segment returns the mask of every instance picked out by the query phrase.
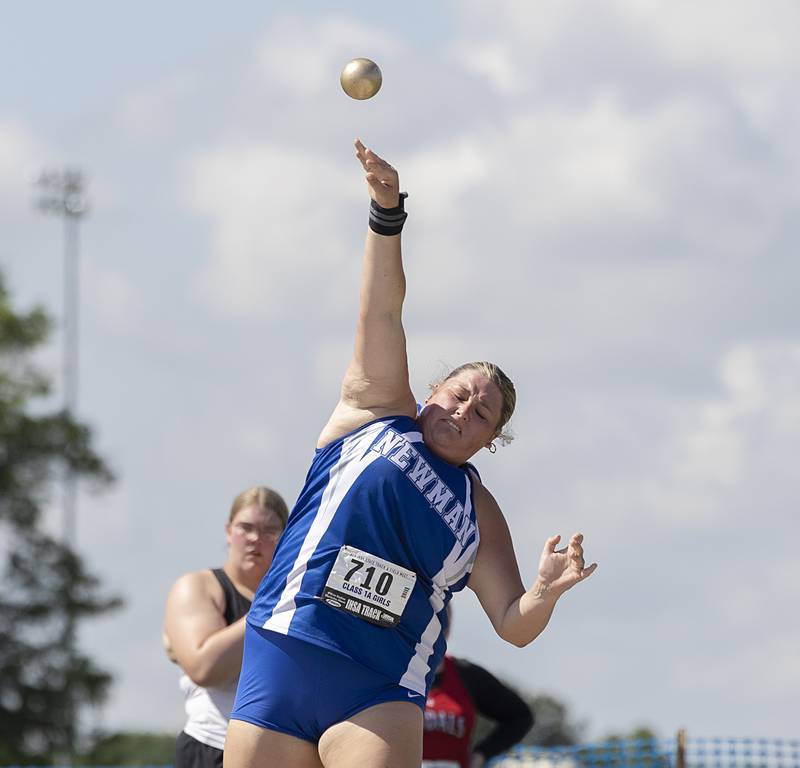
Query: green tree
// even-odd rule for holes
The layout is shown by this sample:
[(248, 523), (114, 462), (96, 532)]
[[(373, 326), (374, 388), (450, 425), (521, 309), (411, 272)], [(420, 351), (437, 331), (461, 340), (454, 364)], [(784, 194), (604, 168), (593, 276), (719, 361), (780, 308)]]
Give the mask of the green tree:
[(174, 733), (120, 732), (99, 738), (90, 751), (81, 756), (80, 762), (85, 765), (104, 766), (151, 766), (172, 764), (175, 757), (176, 738)]
[(533, 711), (534, 715), (534, 724), (521, 743), (548, 747), (559, 746), (569, 746), (577, 744), (582, 740), (585, 729), (585, 723), (573, 719), (568, 707), (565, 703), (552, 696), (546, 694), (532, 695), (523, 696)]
[(613, 732), (606, 735), (603, 741), (610, 742), (615, 742), (633, 740), (650, 741), (658, 738), (656, 732), (647, 725), (638, 725), (627, 733), (619, 733)]
[(5, 561), (0, 600), (0, 764), (38, 764), (75, 753), (80, 709), (102, 702), (112, 678), (76, 649), (75, 630), (79, 621), (120, 606), (120, 599), (101, 592), (98, 580), (87, 569), (81, 557), (43, 531), (42, 512), (56, 480), (67, 470), (103, 485), (112, 482), (111, 472), (92, 448), (90, 430), (65, 411), (48, 412), (42, 402), (49, 392), (49, 382), (31, 363), (32, 352), (47, 339), (51, 322), (40, 307), (24, 313), (15, 310), (0, 272), (0, 557)]
[(646, 725), (639, 725), (627, 733), (612, 733), (607, 735), (598, 749), (602, 749), (602, 761), (607, 768), (628, 768), (632, 766), (639, 768), (668, 768), (671, 763), (669, 756), (660, 752), (661, 748), (656, 733)]

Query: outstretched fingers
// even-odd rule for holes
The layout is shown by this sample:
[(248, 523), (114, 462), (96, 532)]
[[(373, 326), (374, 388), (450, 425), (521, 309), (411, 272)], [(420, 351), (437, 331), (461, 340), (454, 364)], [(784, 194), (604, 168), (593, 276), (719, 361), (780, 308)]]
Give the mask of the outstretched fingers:
[(572, 535), (569, 543), (568, 550), (570, 559), (577, 568), (579, 570), (583, 570), (585, 564), (584, 557), (583, 546), (582, 548), (583, 535), (579, 533)]
[(581, 580), (587, 578), (597, 569), (598, 565), (597, 563), (594, 563), (589, 566), (581, 570), (580, 576)]
[(579, 578), (582, 580), (591, 575), (597, 569), (597, 563), (593, 563), (587, 567), (585, 564), (583, 547), (582, 545), (584, 537), (582, 533), (576, 533), (571, 537), (568, 549), (571, 562), (575, 568), (579, 573)]
[(375, 174), (375, 176), (383, 181), (397, 176), (396, 170), (386, 161), (364, 145), (360, 139), (356, 139), (354, 143), (357, 157), (365, 170)]
[(354, 144), (356, 152), (356, 156), (366, 170), (368, 164), (378, 167), (382, 167), (394, 170), (390, 164), (370, 149), (367, 148), (360, 139), (355, 139)]
[(355, 150), (355, 154), (357, 158), (361, 163), (364, 170), (367, 170), (366, 162), (367, 158), (367, 148), (363, 144), (360, 139), (356, 139), (354, 143)]

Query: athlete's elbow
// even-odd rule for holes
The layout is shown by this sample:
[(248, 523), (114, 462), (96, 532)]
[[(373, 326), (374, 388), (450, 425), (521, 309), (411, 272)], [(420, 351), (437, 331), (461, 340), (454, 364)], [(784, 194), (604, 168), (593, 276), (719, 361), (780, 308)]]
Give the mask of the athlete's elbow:
[(207, 670), (200, 668), (189, 668), (191, 669), (184, 668), (184, 671), (191, 681), (196, 685), (202, 687), (207, 687), (211, 685), (211, 678)]
[(230, 680), (218, 674), (207, 673), (194, 676), (189, 675), (190, 679), (197, 685), (204, 688), (221, 686), (230, 682)]
[(183, 667), (185, 673), (195, 685), (202, 687), (216, 686), (222, 684), (227, 681), (222, 679), (219, 673), (212, 665), (201, 662), (187, 665)]
[(523, 636), (507, 636), (503, 638), (505, 641), (518, 648), (523, 648), (532, 642), (533, 638), (527, 638)]
[(185, 670), (184, 670), (191, 681), (193, 683), (197, 686), (204, 688), (209, 686), (210, 684), (205, 676), (191, 673)]
[(502, 627), (498, 634), (503, 640), (518, 648), (524, 648), (535, 640), (539, 632), (532, 633), (524, 627)]
[(520, 648), (526, 646), (527, 642), (524, 636), (502, 625), (495, 628), (497, 634), (501, 639), (510, 644)]

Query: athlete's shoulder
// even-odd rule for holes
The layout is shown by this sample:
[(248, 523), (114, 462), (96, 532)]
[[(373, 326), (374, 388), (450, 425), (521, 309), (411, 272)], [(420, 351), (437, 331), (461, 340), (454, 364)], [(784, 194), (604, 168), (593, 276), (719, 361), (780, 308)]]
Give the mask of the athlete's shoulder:
[[(326, 435), (325, 431), (321, 436), (316, 449), (316, 456), (325, 451), (335, 450), (347, 441), (362, 438), (367, 435), (371, 435), (376, 438), (387, 429), (391, 428), (398, 432), (406, 433), (416, 430), (416, 423), (413, 417), (403, 414), (388, 413), (370, 419), (354, 426), (348, 430), (340, 430), (339, 435)], [(333, 437), (329, 440), (323, 438)]]
[(211, 569), (204, 569), (185, 573), (179, 577), (173, 584), (168, 597), (168, 603), (176, 606), (196, 604), (200, 602), (210, 602), (224, 612), (224, 593), (220, 583)]
[(461, 464), (461, 469), (465, 471), (470, 477), (475, 480), (479, 483), (483, 483), (479, 471), (475, 465), (468, 461), (462, 465)]
[(483, 483), (480, 477), (471, 465), (466, 465), (466, 471), (470, 478), (474, 503), (478, 512), (482, 509), (492, 508), (499, 513), (499, 507), (493, 495)]
[(317, 448), (322, 449), (355, 433), (374, 422), (392, 418), (403, 415), (413, 418), (416, 414), (416, 405), (412, 396), (409, 402), (400, 403), (388, 407), (378, 406), (367, 408), (353, 405), (348, 399), (344, 398), (340, 400), (318, 438)]

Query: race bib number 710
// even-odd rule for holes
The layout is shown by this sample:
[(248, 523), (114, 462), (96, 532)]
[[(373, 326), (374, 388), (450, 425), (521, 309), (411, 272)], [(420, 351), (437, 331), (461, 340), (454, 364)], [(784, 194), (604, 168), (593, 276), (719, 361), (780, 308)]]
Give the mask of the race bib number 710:
[(384, 559), (350, 546), (342, 546), (323, 590), (322, 600), (330, 606), (345, 611), (371, 623), (385, 627), (393, 627), (398, 625), (417, 578), (415, 573)]

